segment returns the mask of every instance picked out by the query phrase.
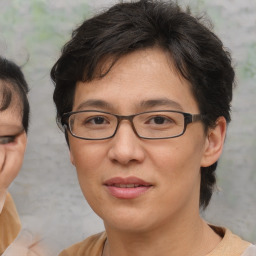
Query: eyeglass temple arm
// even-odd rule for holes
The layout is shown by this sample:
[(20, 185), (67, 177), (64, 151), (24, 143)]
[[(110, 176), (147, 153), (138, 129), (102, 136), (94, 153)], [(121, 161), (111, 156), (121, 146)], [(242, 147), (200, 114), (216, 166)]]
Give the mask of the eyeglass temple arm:
[(191, 115), (191, 121), (193, 122), (200, 121), (205, 120), (203, 119), (207, 116), (200, 114), (193, 114), (195, 115)]

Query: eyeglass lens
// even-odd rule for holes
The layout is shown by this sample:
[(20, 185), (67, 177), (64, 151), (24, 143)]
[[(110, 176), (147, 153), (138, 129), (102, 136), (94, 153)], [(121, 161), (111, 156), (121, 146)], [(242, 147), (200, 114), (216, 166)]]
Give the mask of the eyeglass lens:
[[(181, 135), (184, 131), (185, 124), (184, 119), (184, 114), (177, 112), (165, 111), (161, 111), (157, 112), (147, 112), (135, 115), (131, 118), (135, 129), (137, 133), (140, 137), (149, 138), (164, 138), (173, 137)], [(119, 121), (119, 117), (115, 115), (102, 112), (86, 111), (72, 114), (69, 118), (69, 129), (73, 135), (81, 138), (90, 139), (102, 139), (107, 138), (113, 136), (116, 131), (118, 127)]]

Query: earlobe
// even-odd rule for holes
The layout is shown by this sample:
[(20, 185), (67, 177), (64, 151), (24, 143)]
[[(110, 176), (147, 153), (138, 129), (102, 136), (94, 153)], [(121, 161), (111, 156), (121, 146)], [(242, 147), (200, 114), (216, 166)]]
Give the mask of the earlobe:
[(222, 116), (217, 119), (216, 124), (214, 128), (210, 128), (208, 132), (207, 131), (207, 136), (206, 141), (204, 154), (201, 163), (201, 167), (207, 167), (218, 161), (219, 158), (222, 152), (223, 147), (226, 133), (226, 119)]

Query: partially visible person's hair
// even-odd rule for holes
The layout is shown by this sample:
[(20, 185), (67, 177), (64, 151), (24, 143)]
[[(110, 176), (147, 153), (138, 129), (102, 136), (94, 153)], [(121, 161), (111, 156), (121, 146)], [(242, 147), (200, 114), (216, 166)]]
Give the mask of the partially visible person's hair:
[(29, 120), (29, 115), (30, 109), (28, 100), (27, 95), (29, 91), (27, 83), (21, 70), (15, 63), (0, 56), (0, 90), (1, 94), (0, 101), (0, 111), (4, 111), (13, 105), (19, 107), (21, 113), (22, 119), (22, 123), (25, 131), (28, 132)]
[[(188, 8), (185, 12), (173, 1), (141, 0), (133, 2), (116, 4), (108, 10), (86, 21), (73, 32), (71, 40), (64, 45), (61, 56), (51, 70), (51, 77), (56, 86), (53, 97), (57, 110), (57, 121), (60, 125), (61, 117), (64, 113), (72, 110), (75, 90), (77, 81), (89, 81), (104, 77), (121, 57), (137, 50), (158, 47), (167, 53), (180, 75), (190, 82), (192, 91), (200, 109), (200, 113), (206, 116), (204, 120), (205, 130), (214, 126), (218, 117), (223, 116), (230, 123), (230, 105), (232, 98), (232, 91), (234, 83), (234, 71), (232, 67), (230, 54), (224, 47), (219, 38), (203, 22), (202, 18), (193, 17)], [(209, 204), (216, 181), (215, 174), (217, 162), (210, 166), (201, 168), (200, 206), (204, 209)], [(106, 71), (106, 64), (111, 62)]]

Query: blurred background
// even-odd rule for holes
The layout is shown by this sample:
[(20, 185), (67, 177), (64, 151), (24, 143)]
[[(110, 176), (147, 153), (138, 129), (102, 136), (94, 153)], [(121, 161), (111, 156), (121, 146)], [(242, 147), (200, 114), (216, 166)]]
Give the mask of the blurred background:
[[(30, 88), (29, 98), (32, 112), (28, 146), (23, 167), (19, 175), (11, 186), (10, 191), (14, 198), (24, 227), (36, 232), (40, 232), (53, 241), (59, 250), (83, 239), (92, 234), (103, 230), (103, 223), (90, 208), (85, 201), (78, 185), (75, 170), (69, 161), (69, 152), (62, 133), (55, 124), (55, 108), (52, 101), (53, 85), (49, 77), (49, 71), (59, 56), (61, 47), (70, 37), (72, 30), (76, 27), (85, 19), (109, 6), (116, 1), (111, 0), (78, 0), (74, 1), (62, 0), (0, 0), (0, 54), (22, 66), (25, 75)], [(201, 214), (211, 223), (228, 227), (235, 233), (252, 242), (256, 242), (256, 122), (256, 0), (180, 0), (179, 3), (184, 6), (190, 5), (194, 15), (207, 13), (214, 25), (216, 34), (221, 38), (227, 48), (231, 51), (237, 75), (237, 87), (234, 93), (232, 121), (229, 127), (224, 151), (217, 170), (218, 188), (208, 209)]]

